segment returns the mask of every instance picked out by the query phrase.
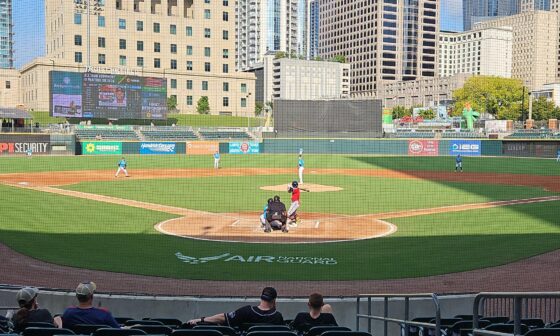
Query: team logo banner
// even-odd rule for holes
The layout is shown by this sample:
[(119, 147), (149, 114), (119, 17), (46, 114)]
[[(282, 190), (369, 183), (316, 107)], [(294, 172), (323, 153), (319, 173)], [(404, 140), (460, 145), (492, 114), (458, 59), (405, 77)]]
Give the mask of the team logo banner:
[(465, 156), (481, 156), (481, 140), (452, 140), (450, 144), (450, 155), (457, 155), (459, 154)]
[(143, 142), (140, 146), (140, 154), (158, 154), (162, 155), (169, 154), (176, 154), (176, 144), (171, 142)]
[(229, 143), (229, 153), (232, 154), (256, 154), (260, 153), (260, 144), (257, 142), (231, 142), (233, 143)]
[(409, 140), (408, 149), (408, 155), (417, 156), (438, 156), (439, 146), (439, 142), (436, 140)]
[(122, 154), (122, 142), (82, 142), (82, 155), (118, 155)]

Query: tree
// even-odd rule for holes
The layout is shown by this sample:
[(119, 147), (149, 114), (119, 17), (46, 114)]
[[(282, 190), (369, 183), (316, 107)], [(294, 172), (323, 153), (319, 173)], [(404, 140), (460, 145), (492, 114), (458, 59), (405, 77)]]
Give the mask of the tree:
[(288, 57), (287, 56), (287, 53), (283, 51), (277, 51), (275, 54), (275, 59), (279, 59)]
[(344, 55), (340, 54), (338, 54), (333, 57), (331, 61), (341, 63), (346, 63), (346, 57)]
[(555, 107), (554, 102), (548, 100), (542, 96), (537, 99), (533, 99), (532, 114), (532, 118), (535, 120), (546, 120), (550, 119), (555, 118), (556, 114), (555, 113)]
[[(473, 76), (466, 81), (463, 87), (454, 91), (453, 96), (455, 103), (452, 113), (455, 116), (461, 116), (463, 108), (467, 102), (470, 102), (473, 109), (478, 112), (487, 112), (493, 115), (498, 119), (506, 119), (517, 120), (522, 117), (522, 110), (521, 105), (523, 98), (523, 85), (520, 80), (488, 76)], [(528, 90), (525, 90), (525, 102), (524, 111), (528, 111)]]
[(255, 105), (255, 116), (260, 116), (262, 114), (264, 106), (263, 103), (259, 102), (256, 102)]
[(171, 111), (176, 110), (177, 106), (177, 97), (174, 95), (172, 95), (167, 98), (167, 109)]
[(208, 98), (207, 96), (203, 96), (198, 100), (197, 105), (197, 112), (200, 114), (209, 114), (210, 110)]
[(411, 114), (411, 110), (406, 108), (403, 106), (396, 106), (392, 109), (392, 113), (393, 119), (399, 119), (406, 116), (410, 116)]
[(312, 59), (315, 61), (323, 61), (323, 58), (319, 56), (317, 56)]
[(419, 113), (419, 116), (426, 120), (430, 120), (435, 118), (436, 114), (433, 109), (430, 108), (430, 109), (421, 110)]

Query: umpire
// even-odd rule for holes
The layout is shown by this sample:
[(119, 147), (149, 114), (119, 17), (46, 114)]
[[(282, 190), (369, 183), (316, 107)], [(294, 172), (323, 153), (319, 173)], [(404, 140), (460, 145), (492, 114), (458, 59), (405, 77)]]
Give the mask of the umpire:
[(266, 223), (264, 231), (266, 232), (270, 232), (274, 229), (275, 230), (281, 230), (284, 232), (288, 232), (287, 223), (287, 213), (285, 204), (280, 201), (280, 196), (274, 196), (272, 204), (270, 203), (267, 210)]

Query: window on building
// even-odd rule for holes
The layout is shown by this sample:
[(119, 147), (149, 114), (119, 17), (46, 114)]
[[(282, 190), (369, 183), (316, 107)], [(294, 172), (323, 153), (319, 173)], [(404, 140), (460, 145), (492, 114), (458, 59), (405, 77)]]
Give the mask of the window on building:
[(246, 106), (247, 108), (247, 98), (241, 98), (241, 107), (245, 108)]
[(193, 36), (193, 30), (191, 26), (187, 26), (186, 29), (186, 36)]
[(82, 63), (82, 52), (75, 52), (74, 58), (76, 63)]
[(204, 9), (204, 18), (207, 19), (211, 19), (211, 13), (210, 9)]
[(115, 8), (118, 10), (122, 10), (122, 0), (116, 0), (115, 4)]
[(139, 31), (143, 31), (144, 29), (143, 21), (136, 21), (136, 30)]
[(161, 68), (161, 60), (159, 58), (155, 58), (154, 61), (154, 68)]
[(176, 70), (177, 68), (177, 60), (173, 59), (170, 62), (170, 68)]
[(228, 92), (229, 90), (229, 83), (227, 82), (223, 82), (223, 90), (224, 92)]
[(11, 81), (5, 81), (5, 88), (7, 89), (11, 89)]
[(188, 71), (192, 71), (193, 69), (193, 62), (191, 61), (187, 61), (187, 65), (186, 67)]
[(193, 81), (191, 80), (187, 80), (186, 83), (186, 87), (188, 90), (192, 90), (193, 88)]
[(210, 62), (205, 62), (204, 67), (204, 71), (207, 72), (211, 72), (211, 66)]
[(172, 54), (176, 54), (177, 52), (177, 45), (175, 44), (171, 44), (170, 47), (170, 51)]
[(222, 17), (223, 21), (229, 21), (229, 13), (227, 12), (223, 12), (223, 13)]
[(98, 16), (98, 27), (105, 27), (105, 17), (103, 16)]
[(240, 88), (242, 93), (247, 93), (247, 84), (245, 83), (241, 83)]
[(206, 4), (210, 4), (210, 0), (204, 0), (205, 5)]
[(229, 40), (229, 31), (225, 30), (223, 30), (222, 35), (223, 40)]
[(75, 35), (74, 38), (74, 44), (77, 46), (81, 46), (82, 44), (82, 36), (80, 35)]
[(188, 106), (192, 106), (193, 104), (193, 97), (191, 96), (187, 96), (187, 104)]
[(211, 38), (211, 29), (209, 28), (205, 28), (204, 31), (204, 37), (207, 38)]
[(170, 34), (175, 35), (177, 34), (177, 28), (175, 24), (171, 24), (170, 27)]
[(186, 50), (186, 54), (189, 55), (193, 55), (193, 47), (191, 45), (187, 45)]
[(124, 39), (119, 39), (119, 49), (124, 50), (126, 49), (126, 40)]
[(142, 41), (137, 41), (137, 51), (143, 51), (144, 49), (144, 42)]
[(172, 89), (176, 89), (177, 87), (177, 80), (175, 79), (171, 79), (170, 82), (170, 86)]
[(78, 13), (75, 13), (74, 16), (74, 24), (79, 25), (81, 25), (82, 21), (82, 15)]
[(154, 24), (153, 22), (153, 32), (156, 33), (160, 33), (160, 23), (155, 22)]
[(154, 42), (154, 52), (159, 52), (157, 53), (161, 52), (161, 44), (158, 42)]
[(229, 50), (227, 49), (223, 49), (223, 53), (221, 54), (223, 54), (223, 58), (225, 59), (229, 58)]
[(201, 89), (204, 91), (208, 91), (208, 81), (202, 81), (202, 84)]
[(120, 55), (119, 58), (119, 65), (122, 66), (126, 66), (127, 64), (127, 59), (125, 55)]
[(211, 48), (209, 47), (205, 47), (204, 50), (204, 56), (206, 57), (210, 57), (211, 55)]
[(126, 29), (126, 20), (124, 19), (119, 19), (119, 29), (123, 30)]
[(222, 2), (224, 7), (230, 6), (229, 5), (229, 1), (227, 0), (223, 0)]
[(144, 58), (142, 57), (137, 57), (137, 66), (140, 67), (144, 67)]
[(101, 48), (105, 48), (106, 46), (106, 39), (103, 37), (98, 37), (98, 47)]
[(223, 97), (223, 101), (222, 103), (224, 104), (221, 104), (225, 107), (228, 107), (229, 105), (229, 97)]
[(222, 68), (222, 72), (225, 73), (229, 73), (229, 65), (227, 64), (223, 64)]
[(106, 64), (106, 55), (104, 54), (98, 54), (98, 64)]

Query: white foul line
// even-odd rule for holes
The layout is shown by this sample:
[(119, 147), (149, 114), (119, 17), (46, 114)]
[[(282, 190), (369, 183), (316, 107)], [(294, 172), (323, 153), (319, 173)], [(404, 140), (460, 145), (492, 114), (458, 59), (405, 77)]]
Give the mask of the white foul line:
[(237, 225), (240, 221), (238, 218), (237, 220), (233, 222), (230, 226), (233, 227)]
[(315, 225), (315, 229), (318, 229), (320, 224), (320, 221), (316, 221)]

